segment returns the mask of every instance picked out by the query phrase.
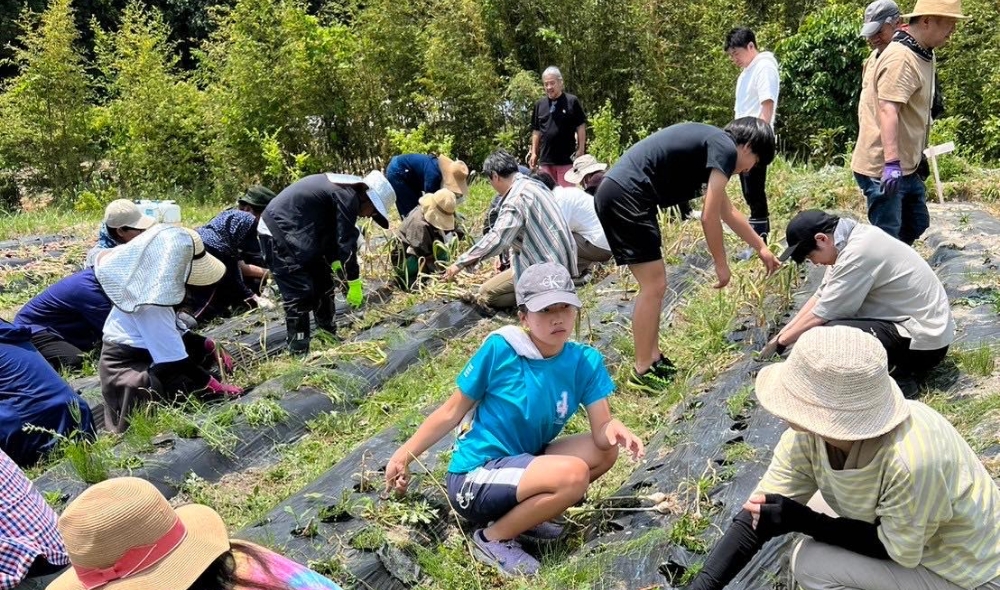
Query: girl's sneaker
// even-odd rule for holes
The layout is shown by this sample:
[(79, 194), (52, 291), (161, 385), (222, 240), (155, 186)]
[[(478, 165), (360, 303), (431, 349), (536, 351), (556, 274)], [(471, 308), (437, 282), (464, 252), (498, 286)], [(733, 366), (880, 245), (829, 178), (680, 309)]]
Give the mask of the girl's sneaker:
[(524, 551), (516, 540), (490, 541), (483, 536), (483, 529), (478, 529), (473, 534), (473, 554), (478, 560), (486, 564), (496, 566), (503, 575), (510, 576), (531, 576), (537, 573), (540, 566), (539, 562)]
[(564, 526), (552, 521), (546, 521), (526, 531), (518, 536), (518, 541), (532, 543), (536, 544), (554, 541), (560, 538), (564, 531)]

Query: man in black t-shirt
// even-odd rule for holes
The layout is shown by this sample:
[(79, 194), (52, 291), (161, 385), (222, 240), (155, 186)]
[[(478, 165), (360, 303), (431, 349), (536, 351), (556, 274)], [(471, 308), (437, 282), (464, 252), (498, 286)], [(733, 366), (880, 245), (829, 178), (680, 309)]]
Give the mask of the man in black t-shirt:
[(537, 102), (532, 117), (532, 144), (528, 159), (528, 166), (533, 169), (538, 165), (542, 172), (548, 173), (562, 186), (573, 186), (565, 180), (565, 173), (571, 169), (574, 158), (584, 154), (586, 149), (586, 115), (577, 97), (563, 92), (563, 78), (558, 68), (551, 66), (543, 72), (542, 78), (546, 96)]
[(718, 279), (715, 288), (723, 288), (731, 278), (723, 237), (722, 221), (756, 251), (770, 274), (781, 265), (743, 215), (733, 206), (725, 192), (730, 176), (748, 171), (756, 165), (768, 165), (774, 156), (775, 138), (769, 125), (755, 116), (733, 120), (724, 130), (700, 123), (681, 123), (661, 130), (634, 144), (606, 174), (595, 196), (596, 209), (617, 265), (627, 265), (639, 284), (632, 320), (635, 351), (634, 382), (647, 385), (671, 378), (676, 369), (658, 348), (660, 312), (666, 289), (666, 275), (661, 252), (661, 239), (657, 210), (684, 203), (699, 196), (702, 185), (708, 184), (701, 221)]

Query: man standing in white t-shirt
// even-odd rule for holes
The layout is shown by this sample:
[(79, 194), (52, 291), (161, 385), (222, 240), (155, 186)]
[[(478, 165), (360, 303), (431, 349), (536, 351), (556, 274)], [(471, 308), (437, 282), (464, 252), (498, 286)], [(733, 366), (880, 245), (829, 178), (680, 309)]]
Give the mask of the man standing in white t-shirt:
[[(754, 32), (748, 28), (740, 27), (731, 30), (726, 37), (725, 50), (730, 59), (742, 70), (737, 80), (735, 106), (735, 119), (750, 116), (760, 118), (773, 127), (779, 94), (779, 83), (778, 64), (772, 52), (759, 52)], [(766, 241), (769, 230), (769, 214), (765, 189), (767, 166), (758, 165), (740, 176), (744, 197), (750, 209), (749, 221), (754, 230)]]

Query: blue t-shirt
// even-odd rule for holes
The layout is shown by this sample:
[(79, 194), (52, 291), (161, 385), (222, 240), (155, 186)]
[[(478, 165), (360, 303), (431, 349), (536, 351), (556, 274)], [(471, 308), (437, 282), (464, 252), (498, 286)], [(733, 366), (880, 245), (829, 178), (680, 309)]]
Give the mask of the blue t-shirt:
[(599, 351), (589, 346), (569, 341), (558, 356), (539, 360), (525, 358), (518, 355), (501, 335), (489, 336), (457, 378), (458, 389), (467, 397), (477, 402), (472, 427), (457, 439), (449, 471), (455, 473), (468, 473), (491, 460), (525, 453), (537, 455), (557, 436), (581, 405), (588, 406), (609, 396), (615, 388)]
[(55, 283), (25, 304), (14, 318), (14, 325), (30, 328), (32, 335), (42, 332), (48, 332), (85, 352), (94, 349), (101, 340), (104, 324), (112, 308), (112, 304), (97, 281), (92, 268), (72, 274)]

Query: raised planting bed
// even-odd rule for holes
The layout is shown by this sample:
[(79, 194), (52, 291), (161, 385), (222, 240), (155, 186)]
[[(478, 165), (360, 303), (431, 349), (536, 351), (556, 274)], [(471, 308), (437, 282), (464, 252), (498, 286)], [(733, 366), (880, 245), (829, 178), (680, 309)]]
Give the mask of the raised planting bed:
[[(150, 480), (168, 497), (175, 495), (185, 478), (192, 473), (207, 481), (214, 481), (229, 473), (267, 462), (275, 445), (294, 441), (306, 431), (306, 423), (330, 410), (349, 411), (362, 398), (421, 357), (443, 346), (447, 339), (461, 333), (484, 317), (480, 310), (464, 302), (436, 303), (435, 309), (399, 328), (392, 342), (386, 344), (382, 362), (372, 366), (359, 357), (349, 355), (328, 359), (318, 356), (313, 359), (312, 371), (331, 391), (290, 387), (290, 383), (310, 374), (310, 367), (303, 367), (303, 373), (288, 375), (263, 383), (232, 405), (238, 407), (232, 414), (213, 421), (211, 432), (218, 436), (208, 436), (196, 416), (180, 427), (187, 432), (159, 433), (149, 443), (155, 450), (135, 455), (123, 449), (118, 458), (128, 469), (111, 469), (109, 475), (127, 473)], [(35, 481), (37, 488), (51, 495), (70, 500), (88, 486), (65, 462), (44, 474)], [(353, 342), (364, 342), (378, 339), (376, 332), (385, 330), (377, 327), (358, 335)], [(266, 419), (253, 417), (265, 413)]]

